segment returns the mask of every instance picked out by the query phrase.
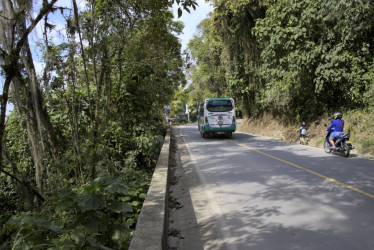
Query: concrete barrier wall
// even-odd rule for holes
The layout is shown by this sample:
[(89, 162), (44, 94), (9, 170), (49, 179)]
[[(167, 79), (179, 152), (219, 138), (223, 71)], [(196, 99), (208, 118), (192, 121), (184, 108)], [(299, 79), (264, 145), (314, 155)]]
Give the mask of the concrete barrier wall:
[(167, 249), (168, 225), (167, 218), (168, 220), (168, 175), (170, 140), (170, 128), (166, 134), (164, 143), (159, 156), (158, 160), (145, 201), (144, 201), (143, 205), (129, 249), (132, 250), (156, 250)]

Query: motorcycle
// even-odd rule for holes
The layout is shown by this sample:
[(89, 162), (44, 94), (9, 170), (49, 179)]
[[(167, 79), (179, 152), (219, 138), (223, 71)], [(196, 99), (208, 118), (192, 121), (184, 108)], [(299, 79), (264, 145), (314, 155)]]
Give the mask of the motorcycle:
[[(354, 148), (351, 141), (349, 140), (350, 136), (350, 134), (349, 133), (345, 133), (334, 139), (334, 140), (336, 148), (334, 151), (340, 153), (340, 155), (344, 157), (348, 157), (350, 153), (350, 150), (354, 149)], [(331, 148), (332, 146), (329, 140), (330, 134), (334, 131), (328, 131), (327, 135), (325, 138), (324, 145), (324, 149), (326, 153), (331, 153), (332, 149)]]

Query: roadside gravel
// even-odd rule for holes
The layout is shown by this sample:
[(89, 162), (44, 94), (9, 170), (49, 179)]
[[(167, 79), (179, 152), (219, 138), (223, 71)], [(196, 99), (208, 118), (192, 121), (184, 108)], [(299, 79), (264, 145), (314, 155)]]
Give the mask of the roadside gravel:
[(201, 184), (195, 170), (193, 162), (190, 157), (187, 149), (177, 127), (173, 127), (171, 133), (171, 151), (169, 163), (169, 217), (168, 249), (188, 250), (211, 249), (224, 249), (224, 244), (219, 239), (214, 218), (212, 218), (208, 202), (206, 199), (204, 188)]

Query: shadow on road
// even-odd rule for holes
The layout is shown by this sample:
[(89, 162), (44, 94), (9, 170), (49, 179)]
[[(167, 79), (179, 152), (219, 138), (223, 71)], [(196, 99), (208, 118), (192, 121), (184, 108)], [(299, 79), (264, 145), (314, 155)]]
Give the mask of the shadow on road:
[[(235, 133), (231, 140), (254, 149), (245, 148), (219, 137), (205, 139), (196, 135), (198, 129), (194, 127), (178, 128), (180, 135), (188, 141), (189, 152), (194, 155), (194, 164), (198, 164), (206, 179), (206, 185), (216, 192), (214, 198), (221, 207), (222, 215), (226, 223), (224, 230), (231, 232), (231, 240), (238, 249), (374, 249), (374, 241), (371, 236), (374, 232), (374, 220), (371, 216), (374, 200), (358, 192), (321, 177), (321, 175), (331, 178), (345, 184), (374, 194), (374, 179), (372, 162), (356, 157), (344, 158), (339, 156), (326, 154), (320, 149), (239, 133)], [(202, 184), (197, 181), (188, 183), (190, 195)], [(200, 236), (203, 243), (209, 232)], [(210, 231), (216, 233), (216, 229), (213, 225)], [(195, 217), (199, 225), (199, 216)], [(272, 156), (268, 158), (265, 154)]]

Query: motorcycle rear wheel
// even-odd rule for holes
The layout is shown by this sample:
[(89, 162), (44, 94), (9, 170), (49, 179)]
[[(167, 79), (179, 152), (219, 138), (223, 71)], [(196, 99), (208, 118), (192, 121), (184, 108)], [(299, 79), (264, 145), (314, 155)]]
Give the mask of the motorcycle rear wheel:
[(331, 153), (331, 151), (329, 143), (328, 143), (326, 139), (324, 142), (324, 151), (327, 153)]
[(350, 153), (350, 148), (348, 144), (347, 145), (346, 141), (343, 141), (341, 144), (341, 155), (344, 157), (348, 157)]

